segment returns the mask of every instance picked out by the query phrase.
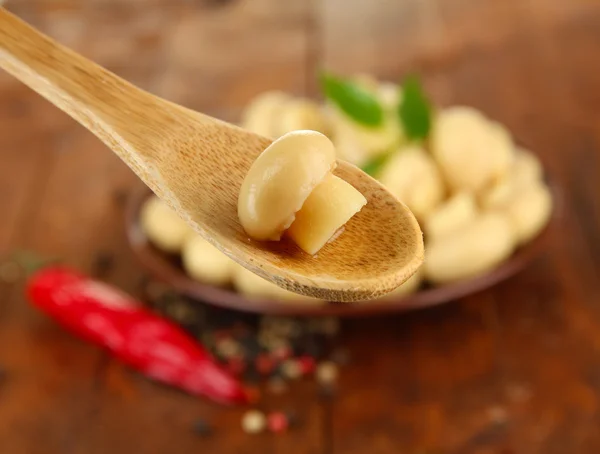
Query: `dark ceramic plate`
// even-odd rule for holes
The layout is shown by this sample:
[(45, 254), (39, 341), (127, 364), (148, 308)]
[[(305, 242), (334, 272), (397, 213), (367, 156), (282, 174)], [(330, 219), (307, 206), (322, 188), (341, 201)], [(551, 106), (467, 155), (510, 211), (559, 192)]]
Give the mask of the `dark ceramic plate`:
[(346, 317), (383, 314), (417, 309), (449, 302), (490, 287), (510, 277), (520, 271), (542, 252), (547, 244), (550, 232), (557, 219), (561, 201), (556, 187), (552, 186), (554, 209), (551, 220), (541, 233), (529, 243), (521, 247), (506, 261), (489, 273), (470, 279), (437, 287), (424, 287), (411, 295), (392, 297), (380, 300), (350, 304), (346, 303), (326, 303), (320, 305), (247, 298), (230, 288), (221, 288), (200, 283), (188, 277), (181, 266), (178, 258), (164, 253), (153, 246), (147, 239), (138, 222), (140, 209), (143, 203), (151, 194), (148, 190), (133, 194), (128, 201), (126, 216), (126, 226), (129, 243), (140, 262), (153, 276), (173, 287), (177, 292), (206, 303), (227, 308), (251, 312), (305, 316), (322, 316), (331, 315)]

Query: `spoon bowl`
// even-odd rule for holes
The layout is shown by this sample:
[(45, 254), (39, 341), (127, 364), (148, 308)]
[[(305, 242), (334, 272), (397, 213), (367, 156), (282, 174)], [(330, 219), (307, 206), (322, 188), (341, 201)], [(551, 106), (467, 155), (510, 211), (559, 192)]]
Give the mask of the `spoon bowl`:
[(392, 291), (412, 275), (423, 261), (423, 238), (418, 224), (411, 212), (379, 183), (351, 164), (339, 162), (335, 174), (357, 188), (367, 198), (367, 205), (345, 225), (343, 234), (312, 257), (289, 242), (256, 242), (248, 238), (237, 218), (237, 200), (242, 182), (253, 161), (271, 143), (269, 139), (167, 101), (137, 88), (97, 65), (57, 44), (0, 7), (0, 66), (70, 115), (93, 133), (113, 151), (161, 198), (197, 232), (234, 260), (255, 273), (291, 291), (331, 301), (354, 301), (370, 299)]

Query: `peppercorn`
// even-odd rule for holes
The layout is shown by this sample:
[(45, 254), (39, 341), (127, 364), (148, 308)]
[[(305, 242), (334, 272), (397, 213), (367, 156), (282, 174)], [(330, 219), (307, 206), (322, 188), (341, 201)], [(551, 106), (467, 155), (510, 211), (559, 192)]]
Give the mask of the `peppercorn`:
[(217, 340), (216, 345), (216, 350), (219, 356), (224, 358), (229, 359), (235, 356), (239, 356), (241, 350), (239, 344), (233, 338), (229, 337), (224, 337)]
[(200, 436), (204, 437), (212, 434), (212, 428), (208, 423), (208, 422), (202, 419), (197, 419), (194, 423), (192, 429), (194, 433)]
[(284, 361), (281, 365), (281, 371), (283, 375), (287, 378), (292, 379), (296, 379), (301, 377), (302, 371), (300, 363), (295, 359), (289, 359)]
[(329, 384), (333, 384), (337, 379), (338, 375), (338, 368), (336, 364), (330, 361), (325, 361), (320, 363), (317, 367), (316, 372), (317, 381), (321, 384), (325, 385)]
[(348, 365), (351, 361), (351, 357), (350, 353), (347, 349), (343, 348), (336, 348), (331, 355), (331, 360), (337, 364), (341, 366), (343, 366)]
[(312, 356), (304, 355), (300, 357), (297, 360), (299, 364), (302, 376), (303, 375), (308, 375), (314, 372), (316, 364), (315, 360)]
[(287, 429), (289, 425), (287, 417), (284, 413), (280, 412), (273, 412), (268, 415), (267, 425), (268, 423), (269, 430), (275, 433), (283, 432)]
[(275, 362), (273, 360), (269, 355), (265, 353), (260, 353), (255, 360), (255, 366), (257, 371), (262, 375), (266, 375), (270, 374), (273, 370), (275, 366)]
[(299, 419), (298, 414), (294, 411), (286, 411), (285, 414), (288, 422), (288, 426), (290, 427), (297, 426), (299, 423)]
[(250, 410), (244, 414), (241, 422), (244, 432), (251, 434), (256, 434), (261, 432), (265, 429), (267, 422), (265, 415), (261, 412), (257, 410)]
[(231, 358), (230, 357), (227, 363), (227, 368), (231, 374), (238, 376), (242, 374), (246, 368), (246, 364), (242, 357), (236, 356), (235, 356)]
[(288, 387), (286, 381), (282, 378), (278, 376), (274, 376), (267, 382), (267, 387), (270, 392), (274, 394), (282, 394), (287, 391)]

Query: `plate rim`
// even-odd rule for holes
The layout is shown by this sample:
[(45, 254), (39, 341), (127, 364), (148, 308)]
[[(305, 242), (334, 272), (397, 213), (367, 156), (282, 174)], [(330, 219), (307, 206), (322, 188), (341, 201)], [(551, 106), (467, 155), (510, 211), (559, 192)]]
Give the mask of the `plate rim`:
[(200, 302), (238, 311), (280, 315), (357, 317), (415, 310), (448, 303), (489, 288), (515, 275), (541, 255), (558, 220), (562, 201), (557, 185), (547, 181), (553, 200), (552, 213), (547, 224), (537, 236), (525, 245), (519, 247), (510, 258), (494, 269), (484, 274), (468, 279), (436, 287), (422, 289), (410, 294), (357, 303), (341, 303), (327, 302), (323, 304), (309, 304), (305, 302), (283, 301), (261, 298), (249, 298), (230, 288), (218, 287), (196, 281), (189, 277), (182, 268), (173, 263), (173, 257), (155, 248), (146, 237), (139, 223), (139, 212), (145, 200), (153, 194), (149, 188), (145, 187), (130, 194), (125, 209), (125, 224), (127, 240), (130, 248), (142, 266), (157, 279), (172, 287), (175, 291)]

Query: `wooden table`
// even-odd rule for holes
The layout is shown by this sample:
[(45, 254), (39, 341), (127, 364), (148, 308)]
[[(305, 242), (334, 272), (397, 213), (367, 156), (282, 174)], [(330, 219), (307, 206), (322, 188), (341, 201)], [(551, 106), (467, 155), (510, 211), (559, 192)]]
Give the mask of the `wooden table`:
[[(418, 71), (437, 102), (474, 105), (508, 126), (524, 145), (541, 154), (553, 178), (563, 187), (563, 214), (547, 254), (519, 276), (490, 290), (444, 307), (389, 318), (349, 321), (343, 325), (345, 341), (354, 353), (355, 362), (343, 373), (339, 397), (328, 403), (315, 398), (313, 385), (299, 382), (285, 398), (268, 398), (267, 405), (292, 404), (306, 419), (301, 427), (280, 436), (243, 434), (238, 424), (243, 409), (226, 409), (146, 381), (91, 346), (77, 340), (29, 307), (23, 296), (22, 283), (0, 284), (0, 363), (6, 372), (0, 386), (0, 452), (9, 454), (184, 453), (516, 453), (599, 453), (600, 445), (600, 3), (596, 0), (329, 0), (315, 1), (247, 0), (8, 0), (7, 7), (54, 37), (146, 89), (198, 109), (232, 118), (254, 94), (273, 87), (310, 95), (316, 91), (314, 73), (319, 65), (344, 73), (371, 72), (392, 80), (409, 71)], [(103, 278), (133, 293), (142, 273), (126, 246), (122, 222), (123, 196), (141, 185), (131, 172), (90, 134), (7, 75), (0, 72), (0, 253), (25, 248), (60, 257), (83, 270), (93, 273), (99, 258), (108, 253), (117, 260)], [(207, 418), (217, 427), (214, 436), (200, 439), (188, 429), (196, 418)]]

